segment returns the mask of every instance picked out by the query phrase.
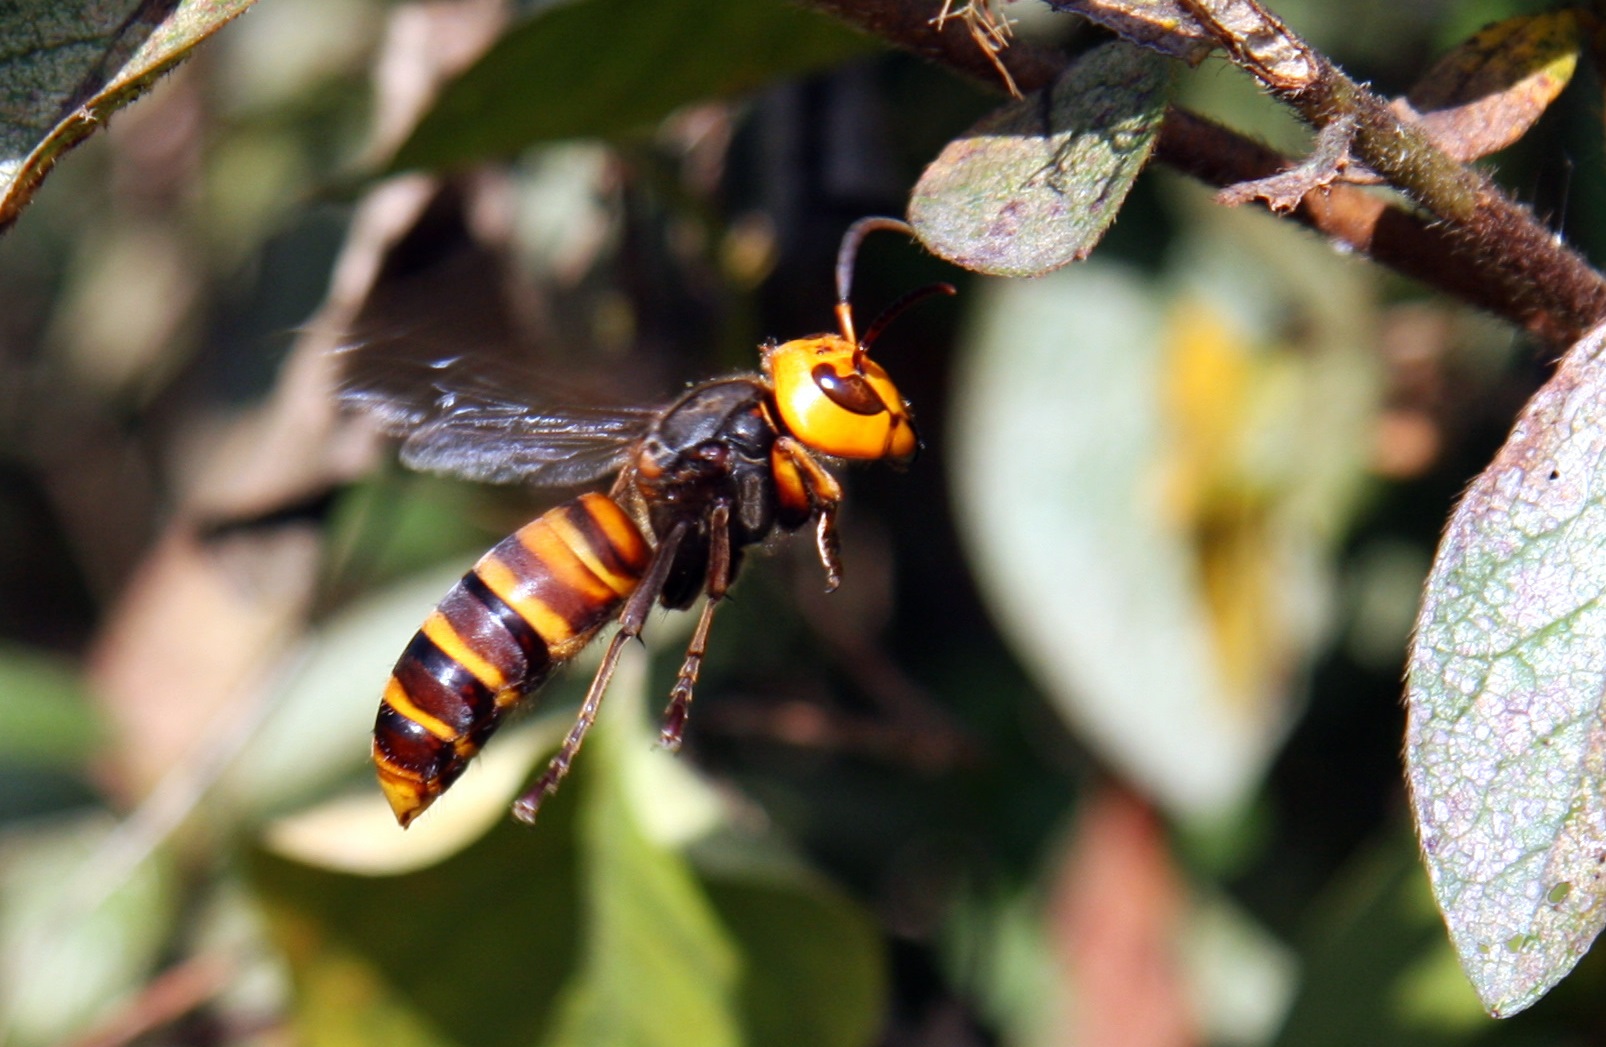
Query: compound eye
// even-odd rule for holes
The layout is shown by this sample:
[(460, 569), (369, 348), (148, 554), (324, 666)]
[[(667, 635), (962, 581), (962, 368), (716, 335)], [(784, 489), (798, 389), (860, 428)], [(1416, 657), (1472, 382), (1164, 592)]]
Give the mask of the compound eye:
[(865, 377), (857, 373), (851, 373), (846, 376), (839, 375), (830, 364), (822, 363), (812, 369), (811, 374), (812, 379), (830, 401), (851, 413), (868, 416), (886, 412), (886, 405)]

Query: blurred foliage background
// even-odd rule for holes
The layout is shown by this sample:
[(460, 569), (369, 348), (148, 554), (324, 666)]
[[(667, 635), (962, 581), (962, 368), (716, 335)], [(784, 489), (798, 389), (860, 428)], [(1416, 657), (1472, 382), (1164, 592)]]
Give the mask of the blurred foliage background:
[[(998, 96), (805, 12), (749, 0), (712, 13), (688, 3), (529, 5), (262, 0), (64, 162), (0, 247), (0, 1043), (14, 1044), (1587, 1044), (1605, 1036), (1596, 959), (1530, 1012), (1503, 1024), (1485, 1019), (1446, 945), (1406, 819), (1398, 760), (1403, 650), (1434, 543), (1457, 492), (1488, 459), (1544, 368), (1519, 334), (1256, 211), (1216, 207), (1208, 190), (1154, 166), (1091, 261), (1032, 282), (973, 278), (886, 236), (865, 246), (854, 291), (862, 322), (907, 288), (946, 278), (961, 294), (903, 316), (876, 350), (916, 409), (926, 449), (909, 471), (849, 470), (843, 589), (827, 598), (806, 540), (754, 559), (717, 626), (683, 754), (653, 749), (651, 719), (676, 671), (687, 624), (661, 614), (615, 684), (600, 732), (535, 831), (511, 824), (504, 808), (565, 728), (588, 666), (584, 659), (408, 834), (395, 829), (365, 761), (372, 718), (390, 663), (467, 563), (556, 497), (407, 474), (329, 405), (329, 358), (376, 270), (397, 278), (364, 322), (473, 353), (515, 343), (585, 385), (649, 403), (698, 378), (754, 368), (758, 342), (831, 327), (831, 268), (840, 231), (862, 214), (901, 214), (920, 168)], [(1393, 94), (1484, 22), (1540, 8), (1510, 0), (1280, 0), (1278, 14), (1357, 77)], [(1584, 73), (1530, 134), (1491, 163), (1500, 181), (1589, 255), (1606, 250), (1598, 85)], [(1302, 135), (1244, 76), (1215, 60), (1179, 75), (1188, 105), (1296, 154)], [(478, 110), (431, 90), (499, 39), (485, 83), (497, 102)], [(368, 177), (418, 120), (445, 131), (407, 155), (416, 172), (376, 187)], [(1019, 33), (1082, 46), (1088, 30), (1018, 3)], [(563, 32), (527, 40), (517, 30), (555, 17)]]

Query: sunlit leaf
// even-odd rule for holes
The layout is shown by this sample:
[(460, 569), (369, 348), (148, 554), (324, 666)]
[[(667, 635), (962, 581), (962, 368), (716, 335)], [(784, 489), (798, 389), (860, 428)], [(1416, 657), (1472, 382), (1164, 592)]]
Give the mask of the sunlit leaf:
[(1160, 377), (1160, 309), (1136, 281), (1105, 268), (1081, 267), (1042, 280), (994, 285), (978, 304), (978, 337), (956, 387), (966, 391), (951, 444), (960, 516), (984, 593), (1007, 636), (1061, 708), (1093, 743), (1168, 807), (1194, 813), (1213, 812), (1235, 801), (1265, 754), (1267, 733), (1279, 718), (1246, 720), (1231, 713), (1214, 664), (1209, 626), (1186, 541), (1158, 513), (1152, 484), (1163, 455), (1162, 420), (1154, 391)]
[(1229, 896), (1201, 891), (1196, 884), (1184, 925), (1180, 948), (1191, 1001), (1207, 1044), (1266, 1044), (1285, 1020), (1301, 980), (1298, 959), (1290, 947)]
[(1430, 576), (1412, 653), (1409, 676), (1408, 773), (1424, 855), (1457, 952), (1487, 1009), (1500, 1016), (1515, 1013), (1538, 999), (1576, 963), (1606, 922), (1601, 870), (1606, 866), (1606, 732), (1601, 727), (1606, 683), (1606, 369), (1601, 353), (1606, 337), (1598, 328), (1570, 350), (1555, 374), (1524, 409), (1504, 447), (1470, 488), (1452, 517)]
[(1570, 81), (1587, 36), (1580, 11), (1566, 9), (1513, 18), (1488, 26), (1440, 59), (1417, 83), (1403, 101), (1407, 113), (1416, 117), (1438, 146), (1458, 160), (1469, 161), (1513, 144), (1534, 124)]
[(741, 94), (779, 78), (829, 66), (876, 49), (879, 44), (828, 19), (784, 3), (705, 4), (692, 0), (582, 0), (548, 7), (511, 29), (473, 66), (449, 86), (390, 163), (393, 170), (455, 166), (511, 153), (534, 142), (635, 131), (696, 100)]
[[(494, 745), (476, 759), (471, 770), (423, 817), (402, 832), (376, 781), (366, 781), (358, 792), (347, 793), (300, 812), (273, 820), (264, 829), (264, 844), (277, 854), (316, 867), (371, 876), (403, 874), (436, 865), (484, 836), (508, 817), (510, 805), (525, 786), (537, 761), (553, 752), (570, 720), (565, 700), (575, 697), (571, 688), (543, 695), (543, 699), (565, 706), (531, 724), (499, 732)], [(366, 733), (352, 738), (367, 740)]]
[(653, 748), (640, 700), (645, 678), (633, 672), (625, 687), (637, 700), (610, 703), (599, 726), (602, 733), (587, 749), (593, 783), (583, 809), (581, 875), (589, 899), (585, 963), (577, 975), (551, 1044), (654, 1044), (691, 1047), (729, 1043), (790, 1047), (849, 1047), (870, 1042), (879, 1025), (885, 986), (880, 944), (868, 918), (837, 892), (787, 861), (762, 840), (727, 835), (708, 847), (685, 852), (687, 817), (676, 818), (661, 808), (688, 805), (695, 823), (712, 830), (706, 811), (715, 794), (677, 760)]
[[(1219, 816), (1257, 780), (1299, 696), (1303, 667), (1323, 635), (1330, 542), (1343, 532), (1362, 465), (1354, 450), (1371, 394), (1364, 304), (1340, 272), (1281, 240), (1282, 275), (1244, 282), (1248, 258), (1214, 241), (1186, 272), (1223, 275), (1209, 294), (1168, 303), (1131, 274), (1090, 263), (1037, 281), (994, 284), (978, 307), (976, 332), (955, 388), (962, 391), (951, 448), (960, 520), (984, 593), (1006, 637), (1066, 718), (1107, 758), (1175, 815)], [(1244, 310), (1269, 309), (1302, 270), (1311, 287), (1298, 301), (1311, 313), (1312, 342), (1293, 352), (1269, 342), (1266, 319), (1220, 313), (1235, 281)]]
[(1089, 51), (1072, 64), (1047, 91), (1005, 106), (949, 144), (923, 174), (910, 201), (909, 217), (924, 244), (941, 257), (975, 271), (1004, 276), (1037, 276), (1087, 256), (1114, 220), (1133, 182), (1149, 157), (1168, 96), (1170, 62), (1126, 43), (1110, 43)]
[[(301, 1042), (316, 1045), (447, 1043), (494, 1047), (522, 1047), (537, 1042), (551, 1019), (560, 990), (577, 965), (584, 908), (577, 870), (574, 805), (581, 789), (562, 791), (543, 809), (541, 831), (532, 832), (506, 818), (492, 832), (440, 864), (398, 876), (374, 877), (334, 873), (262, 853), (253, 864), (254, 880), (296, 988), (294, 1015)], [(355, 995), (329, 991), (335, 984), (363, 990)]]
[(14, 0), (0, 7), (0, 232), (16, 219), (54, 163), (70, 148), (103, 124), (118, 109), (131, 102), (221, 26), (248, 8), (254, 0), (179, 0), (171, 5), (134, 0)]

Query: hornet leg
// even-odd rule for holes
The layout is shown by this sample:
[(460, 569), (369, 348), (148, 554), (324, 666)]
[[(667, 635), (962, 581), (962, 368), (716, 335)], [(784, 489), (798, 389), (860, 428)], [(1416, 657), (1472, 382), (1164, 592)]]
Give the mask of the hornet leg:
[(695, 630), (687, 648), (685, 658), (665, 711), (660, 734), (661, 744), (671, 751), (679, 750), (695, 686), (706, 650), (711, 623), (715, 610), (726, 594), (731, 578), (731, 552), (729, 528), (730, 506), (720, 503), (710, 514), (710, 549), (705, 602)]
[(527, 824), (533, 824), (540, 806), (556, 789), (568, 771), (600, 709), (600, 705), (626, 642), (638, 637), (653, 605), (661, 592), (678, 548), (689, 526), (683, 524), (667, 535), (655, 551), (646, 575), (626, 603), (619, 617), (619, 629), (610, 643), (580, 707), (575, 723), (543, 773), (513, 804), (513, 815)]

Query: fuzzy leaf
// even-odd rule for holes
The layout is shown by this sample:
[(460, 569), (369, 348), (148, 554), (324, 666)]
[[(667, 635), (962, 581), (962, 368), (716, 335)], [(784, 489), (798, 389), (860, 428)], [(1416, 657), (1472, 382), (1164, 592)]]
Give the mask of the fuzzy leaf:
[(1439, 550), (1418, 622), (1409, 671), (1407, 757), (1414, 809), (1429, 874), (1460, 960), (1491, 1015), (1510, 1015), (1533, 1003), (1571, 969), (1606, 923), (1606, 778), (1606, 374), (1603, 329), (1597, 328), (1567, 354), (1557, 372), (1525, 408), (1505, 445), (1458, 505)]
[(54, 163), (67, 151), (108, 120), (113, 112), (131, 102), (213, 33), (250, 6), (252, 0), (12, 0), (0, 6), (0, 231), (14, 222)]
[(1131, 45), (1113, 42), (1088, 52), (1066, 70), (1051, 88), (998, 110), (948, 146), (924, 172), (911, 199), (909, 217), (924, 244), (941, 257), (977, 272), (1014, 277), (1040, 275), (1086, 257), (1112, 222), (1152, 148), (1167, 99), (1170, 63)]

